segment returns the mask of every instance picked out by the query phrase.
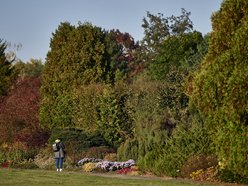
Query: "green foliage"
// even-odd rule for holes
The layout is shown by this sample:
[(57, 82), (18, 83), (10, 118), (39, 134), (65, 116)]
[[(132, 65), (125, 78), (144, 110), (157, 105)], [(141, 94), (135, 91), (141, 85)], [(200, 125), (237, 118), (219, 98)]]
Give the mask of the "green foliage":
[[(87, 23), (83, 25), (80, 25), (76, 28), (67, 23), (62, 23), (59, 27), (51, 41), (51, 50), (47, 55), (47, 61), (45, 65), (42, 80), (42, 99), (40, 115), (41, 113), (41, 123), (46, 126), (47, 125), (51, 128), (52, 126), (65, 120), (65, 125), (60, 124), (56, 127), (75, 126), (72, 122), (72, 114), (71, 93), (76, 86), (81, 85), (88, 84), (91, 82), (95, 82), (104, 80), (104, 62), (102, 58), (104, 52), (103, 33), (100, 28), (91, 25)], [(68, 112), (64, 112), (68, 105)]]
[(66, 146), (69, 146), (67, 147), (68, 149), (71, 145), (73, 149), (72, 150), (76, 152), (79, 151), (81, 151), (90, 147), (105, 145), (106, 145), (106, 143), (101, 136), (101, 135), (95, 133), (91, 134), (90, 133), (86, 133), (83, 131), (72, 128), (71, 129), (67, 128), (69, 129), (62, 129), (64, 130), (58, 129), (56, 129), (52, 130), (49, 140), (48, 139), (49, 144), (52, 144), (58, 138), (64, 139), (63, 140)]
[(8, 163), (10, 167), (17, 168), (25, 168), (23, 167), (30, 168), (34, 168), (35, 166), (33, 162), (34, 158), (38, 153), (38, 149), (37, 148), (27, 149), (27, 147), (23, 144), (19, 142), (16, 142), (12, 144), (6, 144), (8, 143), (3, 144), (0, 148), (0, 155), (1, 161), (0, 160), (1, 165), (2, 163), (7, 162)]
[[(51, 50), (47, 55), (47, 60), (45, 64), (43, 73), (42, 74), (42, 82), (41, 93), (42, 95), (40, 113), (40, 121), (43, 127), (48, 128), (52, 128), (54, 120), (54, 112), (57, 112), (54, 107), (55, 102), (58, 102), (57, 99), (58, 96), (62, 96), (64, 92), (72, 91), (72, 86), (73, 78), (75, 81), (75, 77), (73, 77), (73, 67), (74, 66), (70, 65), (72, 58), (68, 61), (64, 59), (67, 55), (65, 51), (66, 51), (66, 47), (69, 47), (69, 41), (71, 33), (76, 29), (68, 23), (62, 23), (59, 27), (54, 34), (50, 44)], [(70, 73), (64, 69), (70, 69), (72, 72)], [(71, 123), (65, 124), (70, 125)]]
[(100, 146), (96, 147), (92, 147), (88, 149), (86, 149), (82, 154), (84, 155), (81, 157), (87, 157), (91, 158), (104, 159), (105, 156), (110, 153), (114, 153), (115, 151), (114, 149), (107, 146)]
[(157, 143), (152, 150), (146, 153), (143, 158), (139, 159), (138, 164), (142, 169), (152, 171), (158, 175), (163, 175), (178, 176), (178, 170), (180, 170), (184, 164), (188, 159), (188, 158), (194, 154), (207, 154), (211, 152), (210, 145), (210, 140), (207, 133), (206, 129), (200, 126), (193, 126), (189, 128), (185, 129), (184, 127), (178, 127), (173, 132), (172, 136), (168, 137), (164, 139), (164, 143)]
[(222, 3), (221, 9), (213, 15), (212, 19), (213, 27), (213, 31), (210, 36), (210, 44), (208, 53), (203, 62), (199, 71), (195, 73), (188, 84), (188, 92), (191, 97), (191, 101), (199, 109), (202, 116), (206, 118), (206, 122), (212, 138), (218, 159), (224, 163), (226, 168), (239, 174), (248, 177), (248, 170), (247, 159), (248, 149), (247, 145), (248, 140), (247, 136), (248, 130), (247, 120), (248, 110), (248, 76), (247, 72), (248, 68), (248, 63), (247, 42), (245, 42), (248, 38), (248, 2), (244, 0), (227, 0)]
[(104, 58), (107, 62), (106, 70), (107, 76), (106, 75), (107, 80), (106, 82), (113, 84), (116, 82), (122, 81), (127, 79), (127, 73), (128, 75), (130, 69), (129, 64), (133, 57), (132, 56), (132, 52), (135, 47), (134, 39), (127, 33), (122, 33), (118, 30), (112, 30), (105, 33), (104, 43), (105, 47), (105, 51)]
[[(192, 33), (183, 34), (169, 37), (162, 43), (160, 48), (160, 52), (157, 56), (151, 63), (149, 66), (149, 74), (152, 79), (159, 80), (166, 80), (175, 79), (174, 82), (181, 82), (188, 73), (195, 65), (199, 63), (199, 60), (196, 60), (194, 56), (199, 54), (199, 47), (202, 43), (204, 41), (201, 33), (197, 32), (190, 32)], [(172, 72), (176, 70), (178, 71), (177, 78)]]
[[(123, 57), (125, 52), (122, 44), (118, 43), (117, 38), (118, 33), (113, 32), (107, 32), (98, 27), (94, 26), (89, 23), (80, 24), (76, 27), (72, 26), (68, 23), (61, 23), (54, 34), (50, 44), (51, 50), (47, 53), (47, 58), (42, 75), (42, 85), (41, 89), (42, 97), (40, 113), (40, 119), (42, 126), (50, 128), (57, 127), (74, 127), (78, 125), (84, 126), (79, 123), (78, 106), (73, 104), (79, 102), (78, 100), (84, 99), (86, 95), (81, 95), (79, 90), (82, 90), (83, 86), (97, 83), (108, 84), (108, 83), (113, 84), (117, 81), (121, 81), (127, 72), (127, 60)], [(95, 124), (93, 121), (90, 125)]]
[(38, 169), (39, 167), (32, 161), (34, 160), (28, 160), (30, 161), (25, 160), (19, 163), (15, 163), (11, 165), (11, 168), (20, 169)]
[(113, 87), (106, 87), (106, 90), (105, 88), (102, 97), (101, 95), (98, 111), (98, 117), (97, 124), (99, 128), (107, 142), (115, 147), (119, 146), (121, 142), (125, 141), (128, 137), (132, 135), (133, 127), (132, 123), (132, 119), (130, 115), (131, 114), (127, 104), (128, 94), (128, 89), (125, 89), (124, 83), (120, 85)]
[(143, 157), (143, 156), (154, 148), (155, 144), (164, 142), (165, 136), (167, 136), (167, 131), (162, 129), (162, 121), (166, 112), (161, 108), (160, 103), (159, 89), (160, 90), (162, 86), (160, 83), (153, 82), (146, 80), (146, 82), (144, 85), (143, 81), (137, 81), (130, 86), (131, 94), (127, 102), (134, 111), (132, 115), (134, 128), (134, 137), (129, 138), (123, 143), (121, 145), (118, 149), (118, 159), (123, 160), (129, 159), (131, 158), (137, 160)]
[(131, 108), (134, 108), (134, 113), (133, 113), (135, 132), (135, 137), (139, 143), (139, 156), (142, 156), (152, 148), (154, 142), (158, 142), (158, 143), (163, 141), (164, 135), (167, 135), (167, 130), (162, 130), (162, 122), (166, 114), (166, 110), (161, 107), (160, 102), (160, 98), (159, 91), (163, 87), (161, 83), (152, 82), (147, 80), (144, 85), (143, 81), (138, 82), (138, 81), (131, 86), (132, 96), (129, 101)]
[(216, 157), (213, 155), (205, 155), (202, 154), (198, 155), (194, 155), (187, 160), (182, 167), (181, 171), (181, 175), (186, 178), (191, 178), (191, 174), (194, 172), (201, 170), (205, 170), (204, 171), (211, 167), (216, 167), (218, 165), (218, 161)]
[(248, 184), (248, 178), (246, 177), (244, 177), (238, 173), (236, 173), (231, 170), (225, 169), (223, 169), (219, 171), (218, 175), (220, 180), (224, 182), (236, 183), (243, 184)]
[[(64, 129), (53, 129), (49, 138), (48, 142), (50, 146), (50, 151), (52, 151), (51, 146), (51, 145), (57, 138), (61, 138), (63, 141), (65, 145), (66, 156), (67, 166), (74, 165), (76, 165), (77, 161), (78, 161), (87, 155), (91, 155), (93, 154), (87, 154), (88, 150), (92, 148), (105, 146), (108, 144), (107, 143), (101, 135), (100, 133), (95, 133), (97, 132), (91, 133), (87, 133), (83, 130), (79, 130), (74, 128), (66, 128)], [(94, 155), (101, 155), (102, 159), (106, 153), (102, 152), (99, 149)], [(45, 161), (50, 160), (47, 158), (45, 158)], [(46, 165), (47, 166), (50, 164)]]
[(14, 65), (15, 68), (14, 69), (15, 73), (21, 78), (28, 77), (36, 77), (41, 75), (42, 71), (42, 70), (44, 66), (41, 60), (31, 59), (29, 62), (25, 63), (24, 63), (21, 61), (16, 62)]
[(72, 110), (73, 108), (71, 94), (69, 91), (67, 94), (63, 95), (59, 95), (56, 99), (56, 100), (52, 106), (52, 109), (50, 113), (52, 115), (53, 119), (53, 121), (50, 126), (52, 127), (50, 128), (60, 128), (65, 129), (63, 128), (71, 127), (71, 128), (75, 127), (73, 122), (72, 121)]
[(138, 160), (139, 150), (138, 144), (139, 144), (137, 140), (135, 139), (127, 139), (125, 142), (120, 145), (117, 151), (117, 159), (120, 161), (125, 161), (131, 159), (132, 159), (136, 161)]
[(4, 42), (1, 38), (0, 40), (0, 96), (6, 94), (13, 81), (15, 77), (13, 75), (13, 69), (12, 62), (14, 61), (8, 61), (6, 57), (5, 53), (7, 46), (6, 42)]
[(207, 46), (206, 42), (207, 38), (204, 39), (200, 32), (191, 32), (189, 33), (176, 35), (168, 37), (168, 39), (164, 41), (160, 48), (160, 52), (154, 60), (150, 64), (148, 70), (149, 77), (154, 80), (163, 82), (161, 87), (159, 91), (159, 103), (160, 107), (167, 110), (167, 115), (169, 114), (174, 121), (183, 123), (187, 125), (191, 122), (192, 114), (188, 107), (188, 102), (189, 98), (185, 93), (184, 85), (188, 74), (198, 66), (200, 62), (207, 50)]
[(117, 161), (117, 154), (115, 153), (109, 153), (105, 155), (103, 159), (109, 161), (113, 161), (111, 162)]
[(100, 101), (100, 97), (102, 96), (105, 85), (97, 84), (92, 84), (85, 86), (81, 86), (76, 89), (74, 89), (73, 94), (72, 104), (73, 106), (73, 115), (72, 122), (75, 124), (76, 128), (80, 129), (88, 133), (95, 133), (99, 131), (97, 126), (98, 114), (97, 109), (99, 105)]
[(186, 33), (192, 31), (193, 27), (192, 21), (189, 18), (189, 17), (191, 13), (186, 11), (187, 10), (183, 9), (181, 11), (182, 14), (180, 16), (176, 16), (172, 15), (171, 17), (165, 18), (164, 19), (163, 14), (159, 13), (158, 15), (154, 15), (149, 12), (147, 12), (147, 16), (148, 20), (145, 18), (143, 18), (143, 22), (142, 26), (144, 29), (144, 35), (145, 35), (142, 41), (142, 45), (146, 46), (147, 50), (151, 52), (157, 52), (160, 45), (163, 41), (167, 39), (168, 36)]

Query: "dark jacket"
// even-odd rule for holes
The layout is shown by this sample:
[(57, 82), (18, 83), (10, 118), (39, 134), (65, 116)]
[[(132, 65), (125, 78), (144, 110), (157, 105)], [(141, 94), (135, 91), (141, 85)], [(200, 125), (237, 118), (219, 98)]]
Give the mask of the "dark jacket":
[(64, 158), (65, 156), (65, 150), (64, 152), (65, 147), (64, 143), (62, 141), (58, 143), (59, 149), (59, 151), (55, 152), (54, 153), (54, 157), (57, 158)]

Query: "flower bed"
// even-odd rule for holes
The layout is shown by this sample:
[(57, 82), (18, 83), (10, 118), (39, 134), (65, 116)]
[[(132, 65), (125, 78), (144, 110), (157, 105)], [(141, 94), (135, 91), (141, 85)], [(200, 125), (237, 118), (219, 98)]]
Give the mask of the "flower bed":
[(113, 171), (120, 170), (125, 168), (129, 168), (130, 167), (135, 166), (135, 161), (131, 159), (125, 162), (117, 162), (105, 161), (101, 159), (91, 158), (84, 158), (82, 159), (76, 164), (80, 165), (84, 165), (86, 163), (93, 162), (93, 163), (97, 162), (96, 167), (97, 168), (99, 168), (106, 171)]

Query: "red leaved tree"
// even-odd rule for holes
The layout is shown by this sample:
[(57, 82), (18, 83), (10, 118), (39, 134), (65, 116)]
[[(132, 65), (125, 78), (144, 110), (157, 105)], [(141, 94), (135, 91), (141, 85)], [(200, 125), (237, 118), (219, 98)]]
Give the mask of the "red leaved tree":
[(40, 98), (40, 94), (39, 90), (41, 85), (40, 77), (25, 77), (16, 81), (16, 82), (12, 88), (8, 93), (7, 96), (0, 98), (0, 142), (13, 142), (18, 141), (24, 143), (28, 147), (38, 147), (44, 145), (48, 138), (48, 133), (42, 130), (39, 126), (38, 114), (39, 110)]

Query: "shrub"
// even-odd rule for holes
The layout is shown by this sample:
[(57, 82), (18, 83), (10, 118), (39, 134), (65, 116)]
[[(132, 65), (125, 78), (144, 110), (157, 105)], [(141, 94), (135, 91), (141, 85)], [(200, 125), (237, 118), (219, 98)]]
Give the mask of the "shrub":
[(243, 176), (238, 173), (236, 173), (230, 170), (226, 169), (221, 169), (218, 174), (219, 179), (224, 182), (237, 183), (248, 184), (248, 178)]
[(98, 109), (98, 116), (97, 125), (102, 133), (103, 136), (106, 141), (112, 146), (116, 148), (129, 137), (132, 136), (133, 130), (133, 126), (131, 114), (131, 110), (128, 106), (127, 101), (130, 95), (130, 90), (128, 90), (124, 84), (118, 85), (120, 86), (115, 85), (114, 87), (106, 87), (103, 92), (103, 95), (100, 97)]
[[(104, 146), (107, 144), (106, 143), (102, 137), (97, 133), (91, 133), (91, 134), (84, 132), (81, 130), (73, 128), (68, 128), (63, 130), (61, 129), (56, 129), (52, 130), (51, 135), (49, 139), (49, 144), (51, 144), (58, 138), (62, 138), (65, 144), (66, 155), (66, 159), (67, 159), (69, 164), (74, 165), (75, 165), (78, 160), (83, 158), (84, 157), (88, 156), (88, 152), (90, 148), (100, 146)], [(99, 148), (97, 153), (101, 153), (98, 151), (103, 147)], [(103, 158), (104, 154), (99, 157)], [(92, 155), (91, 153), (89, 157), (93, 156)], [(93, 155), (94, 158), (97, 155)]]
[(10, 166), (13, 168), (28, 169), (35, 169), (39, 168), (34, 162), (33, 160), (23, 160), (25, 161), (14, 163)]
[[(39, 125), (38, 114), (40, 102), (40, 94), (39, 90), (41, 82), (39, 77), (25, 77), (25, 78), (17, 80), (10, 91), (9, 91), (7, 96), (3, 97), (0, 103), (0, 142), (12, 142), (16, 140), (19, 140), (23, 142), (27, 142), (27, 144), (31, 144), (33, 138), (36, 143), (43, 142), (47, 140), (46, 138), (39, 137), (40, 134), (43, 135), (42, 131), (39, 131)], [(22, 134), (25, 130), (25, 134), (23, 136)], [(39, 140), (35, 139), (39, 138)]]
[(44, 147), (49, 137), (49, 132), (45, 130), (39, 129), (24, 128), (23, 130), (19, 131), (19, 132), (15, 137), (15, 141), (17, 141), (23, 143), (29, 148), (37, 148)]
[(124, 168), (116, 171), (117, 174), (125, 174), (134, 175), (138, 175), (137, 171), (138, 173), (138, 170), (136, 166), (131, 166), (133, 167)]
[(248, 165), (247, 161), (248, 147), (247, 145), (248, 141), (247, 135), (248, 131), (248, 84), (248, 53), (246, 49), (248, 45), (247, 41), (248, 37), (248, 0), (224, 0), (220, 8), (212, 17), (213, 31), (210, 36), (210, 43), (208, 51), (198, 71), (195, 71), (188, 85), (187, 89), (190, 96), (191, 104), (194, 104), (205, 119), (205, 123), (208, 127), (210, 135), (213, 140), (213, 146), (216, 154), (219, 160), (225, 160), (225, 168), (236, 174), (233, 175), (241, 175), (248, 178)]
[(99, 84), (91, 84), (89, 85), (85, 85), (78, 87), (76, 87), (78, 88), (73, 90), (73, 106), (74, 104), (73, 111), (73, 116), (72, 120), (76, 127), (88, 133), (94, 133), (98, 131), (97, 124), (97, 117), (98, 113), (97, 110), (99, 103), (100, 98), (104, 89), (105, 85)]
[(37, 155), (36, 155), (34, 159), (34, 163), (40, 168), (45, 169), (52, 169), (53, 166), (55, 166), (55, 162), (52, 151), (50, 146), (48, 146), (46, 147), (41, 149)]
[(191, 175), (192, 173), (197, 171), (200, 170), (204, 171), (211, 167), (216, 167), (218, 165), (218, 161), (216, 157), (213, 155), (205, 155), (201, 154), (203, 155), (195, 155), (189, 158), (182, 167), (181, 172), (181, 176), (185, 177), (186, 178), (191, 178)]
[(84, 172), (91, 172), (95, 170), (96, 168), (96, 164), (98, 163), (94, 163), (91, 162), (84, 164), (82, 168)]
[(87, 149), (84, 153), (84, 157), (98, 158), (103, 159), (107, 154), (111, 153), (115, 153), (115, 150), (112, 148), (105, 146), (100, 146), (98, 147), (94, 147)]
[(104, 160), (111, 161), (117, 161), (117, 154), (115, 153), (108, 153), (110, 154), (106, 154), (104, 158)]
[(11, 167), (14, 165), (22, 163), (28, 161), (32, 161), (37, 154), (38, 153), (38, 149), (29, 149), (25, 144), (18, 142), (13, 143), (15, 144), (6, 144), (1, 146), (0, 151), (0, 164), (3, 163), (8, 162), (9, 166)]
[(3, 168), (8, 168), (10, 166), (9, 162), (6, 161), (0, 164), (2, 165), (0, 167)]
[(218, 175), (218, 166), (213, 166), (211, 167), (210, 167), (204, 170), (202, 169), (200, 169), (196, 171), (191, 173), (190, 176), (191, 179), (199, 181), (207, 181), (216, 182), (220, 181), (218, 179), (217, 173)]
[(51, 135), (48, 141), (51, 145), (57, 138), (62, 138), (64, 142), (67, 147), (66, 148), (72, 145), (74, 151), (81, 151), (91, 147), (97, 146), (101, 146), (106, 145), (106, 143), (102, 136), (98, 133), (87, 133), (79, 129), (73, 128), (68, 128), (64, 129), (53, 129), (51, 133)]
[(119, 161), (123, 161), (127, 159), (131, 159), (138, 160), (138, 152), (139, 150), (138, 145), (138, 141), (135, 139), (128, 139), (123, 143), (121, 144), (117, 151), (117, 158)]
[(198, 125), (196, 125), (189, 128), (185, 128), (184, 126), (178, 126), (173, 132), (172, 136), (168, 136), (165, 138), (163, 143), (155, 143), (150, 151), (148, 151), (144, 157), (139, 157), (138, 164), (140, 168), (146, 171), (150, 171), (157, 175), (179, 176), (179, 172), (184, 164), (192, 154), (206, 154), (210, 153), (210, 141), (205, 128)]

